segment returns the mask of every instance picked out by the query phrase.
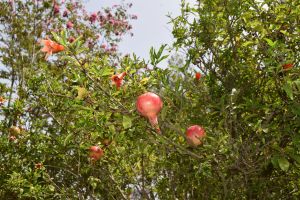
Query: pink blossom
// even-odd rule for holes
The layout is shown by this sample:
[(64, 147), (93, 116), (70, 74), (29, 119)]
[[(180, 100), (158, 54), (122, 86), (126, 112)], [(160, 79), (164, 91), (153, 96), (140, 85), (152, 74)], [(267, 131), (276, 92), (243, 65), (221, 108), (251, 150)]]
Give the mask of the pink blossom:
[(96, 12), (94, 13), (92, 13), (89, 18), (89, 20), (92, 24), (93, 23), (97, 20), (97, 16), (98, 17)]
[(63, 17), (68, 17), (69, 11), (67, 10), (66, 9), (63, 13)]
[(73, 28), (74, 24), (70, 21), (68, 21), (66, 25), (67, 28), (69, 29)]
[(72, 43), (75, 41), (75, 38), (71, 36), (71, 38), (70, 36), (68, 40), (71, 44)]
[(105, 19), (106, 18), (102, 15), (99, 16), (100, 22), (103, 22)]
[(101, 35), (100, 34), (96, 34), (96, 39), (100, 39), (101, 37)]
[(103, 43), (100, 47), (100, 48), (105, 49), (106, 47), (105, 43), (104, 45)]
[(59, 14), (60, 10), (60, 6), (59, 5), (55, 3), (53, 10), (54, 14), (54, 15)]
[(110, 22), (109, 23), (113, 25), (114, 23), (115, 25), (115, 21), (112, 19), (108, 21)]

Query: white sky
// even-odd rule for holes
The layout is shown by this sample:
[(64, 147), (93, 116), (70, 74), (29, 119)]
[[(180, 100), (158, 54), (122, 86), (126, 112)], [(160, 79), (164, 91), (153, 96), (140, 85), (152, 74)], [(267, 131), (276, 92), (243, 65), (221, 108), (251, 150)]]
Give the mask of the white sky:
[[(173, 16), (178, 16), (180, 13), (180, 0), (126, 0), (125, 3), (133, 3), (132, 7), (129, 11), (130, 14), (136, 14), (138, 17), (138, 19), (132, 21), (134, 37), (129, 36), (124, 38), (124, 39), (120, 44), (120, 48), (121, 52), (126, 53), (134, 53), (138, 56), (147, 60), (149, 59), (149, 51), (151, 46), (154, 46), (156, 50), (161, 46), (159, 45), (166, 43), (171, 44), (172, 40), (172, 26), (168, 24), (169, 18), (165, 16), (169, 13)], [(92, 11), (98, 10), (102, 7), (109, 6), (123, 2), (119, 0), (87, 0), (87, 10)]]

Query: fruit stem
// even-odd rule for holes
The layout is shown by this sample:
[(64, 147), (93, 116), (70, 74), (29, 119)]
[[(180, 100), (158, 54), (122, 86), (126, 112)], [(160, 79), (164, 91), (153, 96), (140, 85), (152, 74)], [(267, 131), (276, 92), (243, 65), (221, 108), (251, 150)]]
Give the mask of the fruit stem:
[(155, 129), (157, 132), (157, 133), (161, 133), (158, 123), (158, 120), (156, 115), (154, 116), (149, 117), (149, 120), (151, 124)]

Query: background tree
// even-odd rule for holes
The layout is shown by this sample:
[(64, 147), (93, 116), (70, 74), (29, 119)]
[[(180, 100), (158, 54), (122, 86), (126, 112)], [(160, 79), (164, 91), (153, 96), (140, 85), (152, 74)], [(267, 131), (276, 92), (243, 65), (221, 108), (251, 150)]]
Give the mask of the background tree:
[[(97, 58), (105, 66), (110, 66), (110, 70), (102, 73), (111, 74), (118, 59), (117, 44), (121, 37), (131, 29), (129, 21), (132, 16), (127, 14), (127, 8), (131, 7), (131, 4), (116, 5), (112, 8), (107, 8), (95, 13), (87, 13), (79, 1), (2, 1), (0, 6), (1, 12), (0, 18), (2, 23), (1, 30), (1, 61), (3, 65), (1, 72), (4, 81), (1, 85), (1, 97), (6, 101), (1, 108), (1, 162), (1, 181), (0, 196), (5, 199), (28, 198), (51, 199), (84, 198), (96, 196), (92, 191), (97, 179), (89, 176), (82, 179), (82, 175), (78, 175), (82, 161), (78, 156), (81, 150), (87, 163), (89, 143), (79, 147), (89, 139), (87, 135), (84, 141), (76, 140), (70, 134), (72, 130), (68, 127), (74, 127), (71, 116), (76, 117), (76, 112), (69, 116), (63, 112), (68, 106), (64, 100), (65, 98), (76, 102), (77, 109), (84, 96), (84, 83), (72, 72), (73, 65), (67, 59), (80, 59), (85, 63), (92, 57)], [(39, 41), (47, 36), (53, 40), (57, 39), (61, 31), (63, 31), (64, 40), (59, 42), (65, 46), (65, 51), (50, 58), (47, 63), (44, 58), (45, 54), (40, 51)], [(66, 147), (70, 139), (74, 140), (73, 148)], [(97, 191), (105, 195), (115, 196), (114, 192), (107, 193), (102, 191)], [(15, 128), (20, 129), (21, 135), (16, 135)], [(66, 75), (64, 71), (71, 72), (71, 76)], [(77, 173), (72, 172), (76, 168)], [(60, 56), (64, 55), (65, 60)], [(69, 112), (73, 112), (71, 108)]]

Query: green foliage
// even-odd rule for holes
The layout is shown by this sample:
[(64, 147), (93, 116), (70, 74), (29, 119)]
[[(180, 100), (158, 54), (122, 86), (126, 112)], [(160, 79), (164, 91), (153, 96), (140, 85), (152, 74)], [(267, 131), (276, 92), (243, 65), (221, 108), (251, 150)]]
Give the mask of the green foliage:
[[(169, 68), (161, 69), (156, 65), (169, 56), (163, 54), (167, 45), (162, 45), (158, 51), (150, 48), (150, 64), (154, 66), (153, 70), (149, 69), (144, 61), (139, 60), (135, 55), (123, 57), (116, 52), (103, 50), (97, 41), (92, 47), (90, 41), (99, 31), (108, 42), (117, 42), (121, 39), (112, 35), (121, 28), (108, 23), (98, 28), (73, 12), (68, 19), (77, 19), (76, 24), (80, 29), (80, 34), (74, 30), (64, 30), (66, 19), (56, 16), (47, 30), (36, 21), (53, 15), (53, 5), (51, 0), (38, 4), (31, 1), (15, 1), (14, 8), (7, 2), (0, 2), (0, 19), (7, 28), (1, 30), (1, 64), (6, 67), (1, 72), (1, 78), (7, 81), (1, 85), (0, 96), (6, 99), (0, 110), (0, 199), (279, 199), (299, 199), (300, 125), (299, 33), (297, 24), (300, 13), (300, 5), (297, 1), (203, 0), (192, 6), (182, 0), (181, 15), (171, 19), (175, 40), (173, 47), (187, 55), (170, 57)], [(136, 98), (146, 91), (151, 91), (160, 95), (164, 103), (158, 119), (161, 130), (160, 135), (150, 126), (148, 120), (139, 115), (135, 107)], [(45, 61), (36, 40), (45, 35), (63, 45), (65, 50), (52, 56), (49, 60)], [(207, 135), (201, 146), (191, 147), (186, 143), (185, 134), (187, 127), (195, 124), (203, 126)], [(104, 156), (97, 161), (89, 159), (89, 147), (99, 145), (104, 151)], [(123, 72), (127, 73), (119, 90), (112, 84), (111, 76)], [(13, 139), (10, 130), (11, 125), (23, 128), (20, 134)], [(125, 8), (119, 7), (115, 17), (127, 16)], [(194, 71), (200, 71), (202, 75), (199, 81), (194, 78)], [(284, 69), (285, 64), (294, 64), (291, 68)], [(112, 13), (108, 7), (103, 13)], [(14, 9), (15, 15), (6, 15)], [(66, 5), (69, 9), (72, 3), (67, 1)], [(70, 42), (70, 36), (75, 37), (74, 41)], [(56, 27), (63, 31), (55, 31)]]
[(166, 59), (169, 55), (162, 55), (162, 54), (164, 50), (167, 45), (168, 44), (163, 44), (165, 45), (162, 45), (158, 51), (157, 53), (153, 47), (150, 48), (150, 57), (151, 63), (153, 66), (157, 66), (157, 63), (158, 65), (161, 61)]
[[(299, 96), (297, 83), (299, 79), (299, 59), (297, 37), (299, 33), (296, 23), (299, 13), (299, 3), (294, 1), (216, 1), (199, 1), (197, 6), (191, 7), (187, 4), (182, 5), (182, 15), (171, 20), (174, 25), (173, 32), (176, 39), (174, 46), (188, 52), (187, 61), (191, 63), (205, 74), (205, 81), (208, 92), (206, 101), (199, 101), (198, 105), (205, 104), (207, 111), (201, 112), (207, 127), (215, 127), (213, 132), (219, 132), (225, 136), (229, 150), (223, 151), (224, 147), (219, 147), (219, 151), (224, 154), (224, 158), (216, 156), (215, 160), (219, 163), (213, 173), (215, 179), (222, 179), (216, 174), (223, 174), (224, 181), (217, 184), (221, 187), (214, 186), (216, 189), (206, 194), (220, 194), (217, 198), (241, 199), (245, 198), (256, 199), (273, 199), (275, 195), (285, 198), (296, 198), (299, 193), (297, 189), (299, 168), (296, 160), (300, 154), (296, 145), (299, 132), (299, 116), (296, 111), (299, 107)], [(283, 69), (284, 65), (290, 63), (294, 66), (289, 69)], [(210, 190), (204, 187), (201, 194)], [(280, 189), (276, 191), (274, 185), (278, 185)], [(223, 192), (218, 193), (223, 186)], [(206, 150), (205, 155), (210, 154)]]

